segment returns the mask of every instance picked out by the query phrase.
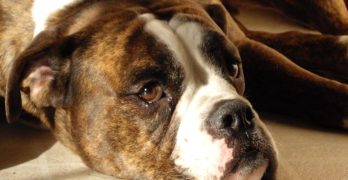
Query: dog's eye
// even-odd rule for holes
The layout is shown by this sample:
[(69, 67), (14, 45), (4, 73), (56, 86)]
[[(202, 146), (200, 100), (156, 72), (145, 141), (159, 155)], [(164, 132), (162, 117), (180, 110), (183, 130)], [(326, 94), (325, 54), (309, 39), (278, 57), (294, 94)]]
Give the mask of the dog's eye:
[(138, 95), (142, 100), (148, 103), (152, 103), (157, 101), (161, 99), (163, 97), (164, 93), (162, 86), (157, 82), (153, 81), (151, 81), (144, 85), (144, 86), (140, 91)]
[(233, 78), (237, 78), (239, 74), (239, 68), (238, 64), (233, 64), (228, 66), (229, 75)]

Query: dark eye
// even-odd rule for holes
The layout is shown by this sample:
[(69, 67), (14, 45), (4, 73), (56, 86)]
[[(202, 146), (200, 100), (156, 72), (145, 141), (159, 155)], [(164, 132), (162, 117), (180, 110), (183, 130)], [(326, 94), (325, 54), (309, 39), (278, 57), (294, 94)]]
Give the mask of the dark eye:
[(139, 92), (138, 95), (142, 100), (150, 104), (155, 102), (159, 100), (164, 96), (164, 92), (162, 87), (159, 83), (155, 81), (151, 81), (151, 82), (146, 83)]
[(239, 68), (238, 64), (233, 63), (233, 64), (228, 65), (228, 69), (230, 77), (235, 78), (237, 78), (239, 74)]

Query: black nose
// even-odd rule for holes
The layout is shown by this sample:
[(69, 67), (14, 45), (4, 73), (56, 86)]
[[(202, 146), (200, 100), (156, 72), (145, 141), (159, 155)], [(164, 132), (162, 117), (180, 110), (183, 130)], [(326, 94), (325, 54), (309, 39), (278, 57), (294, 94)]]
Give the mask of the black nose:
[(230, 136), (236, 134), (245, 132), (253, 128), (255, 123), (253, 118), (255, 117), (251, 108), (249, 105), (241, 100), (225, 100), (217, 103), (208, 117), (205, 124), (208, 131), (214, 135), (221, 136)]

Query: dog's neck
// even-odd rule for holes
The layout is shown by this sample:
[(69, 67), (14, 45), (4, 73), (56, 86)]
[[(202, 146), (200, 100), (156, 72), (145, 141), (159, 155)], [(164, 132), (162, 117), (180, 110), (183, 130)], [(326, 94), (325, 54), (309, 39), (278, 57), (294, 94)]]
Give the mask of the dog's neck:
[(39, 0), (35, 0), (33, 1), (32, 12), (32, 16), (35, 27), (34, 31), (33, 36), (34, 37), (44, 30), (46, 28), (46, 24), (51, 15), (62, 9), (67, 6), (80, 1), (82, 0), (63, 0), (55, 1)]

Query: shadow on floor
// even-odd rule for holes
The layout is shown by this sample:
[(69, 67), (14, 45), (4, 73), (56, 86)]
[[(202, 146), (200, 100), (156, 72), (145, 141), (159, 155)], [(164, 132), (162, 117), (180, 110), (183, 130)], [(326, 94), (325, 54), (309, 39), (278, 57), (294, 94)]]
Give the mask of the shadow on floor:
[(51, 147), (56, 141), (54, 137), (49, 132), (38, 130), (32, 129), (28, 127), (20, 126), (13, 126), (1, 124), (0, 127), (0, 170), (14, 166), (36, 158), (41, 154)]
[(51, 147), (56, 141), (52, 134), (48, 131), (39, 130), (24, 126), (20, 125), (8, 125), (5, 120), (3, 102), (0, 98), (0, 170), (14, 166), (30, 160), (34, 159)]
[(290, 127), (294, 127), (302, 129), (306, 129), (315, 131), (319, 131), (324, 132), (337, 134), (348, 135), (348, 131), (347, 130), (337, 129), (326, 127), (316, 124), (312, 121), (309, 121), (308, 119), (296, 117), (290, 117), (288, 116), (271, 113), (265, 112), (259, 112), (260, 116), (261, 119), (269, 122), (274, 122), (285, 125)]

